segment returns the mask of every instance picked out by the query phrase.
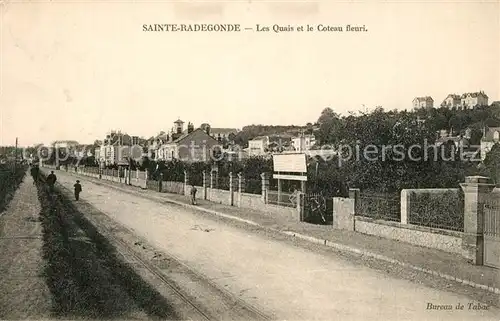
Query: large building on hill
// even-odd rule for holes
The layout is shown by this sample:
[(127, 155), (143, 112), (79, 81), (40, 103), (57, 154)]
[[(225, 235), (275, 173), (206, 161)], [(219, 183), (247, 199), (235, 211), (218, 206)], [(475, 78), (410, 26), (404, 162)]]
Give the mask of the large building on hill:
[(461, 96), (457, 94), (449, 94), (442, 103), (441, 106), (441, 107), (452, 108), (459, 108), (461, 105)]
[(425, 97), (417, 97), (413, 99), (413, 108), (433, 108), (434, 106), (434, 101), (432, 97), (428, 96), (423, 96)]
[(464, 109), (473, 108), (477, 106), (487, 106), (488, 104), (488, 96), (482, 91), (478, 91), (480, 92), (468, 93), (464, 93), (461, 97), (461, 107)]
[(463, 109), (468, 109), (473, 108), (479, 106), (488, 106), (488, 96), (482, 91), (478, 91), (480, 92), (466, 93), (461, 95), (455, 94), (449, 94), (441, 104), (441, 107)]

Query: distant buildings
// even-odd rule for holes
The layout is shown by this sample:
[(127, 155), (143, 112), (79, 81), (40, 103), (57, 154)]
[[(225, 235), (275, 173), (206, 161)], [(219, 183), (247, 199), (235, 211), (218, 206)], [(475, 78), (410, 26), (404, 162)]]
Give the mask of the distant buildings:
[(478, 91), (480, 92), (466, 93), (461, 95), (453, 94), (449, 94), (441, 104), (441, 107), (449, 108), (464, 109), (468, 109), (473, 108), (479, 106), (488, 106), (488, 96), (482, 91)]
[(256, 137), (248, 142), (248, 152), (249, 156), (254, 156), (263, 155), (269, 153), (287, 151), (293, 150), (292, 137), (288, 135), (269, 135), (267, 136), (260, 136)]
[[(446, 108), (467, 109), (474, 108), (478, 106), (488, 106), (488, 96), (482, 91), (478, 91), (480, 92), (465, 93), (461, 95), (455, 94), (449, 94), (443, 101), (439, 106)], [(425, 96), (423, 97), (418, 97), (414, 98), (412, 102), (413, 108), (419, 109), (420, 108), (434, 108), (434, 100), (429, 96)]]

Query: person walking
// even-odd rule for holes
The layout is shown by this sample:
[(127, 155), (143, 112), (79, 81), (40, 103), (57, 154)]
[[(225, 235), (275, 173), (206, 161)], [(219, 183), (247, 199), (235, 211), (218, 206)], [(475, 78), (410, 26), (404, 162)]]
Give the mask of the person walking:
[(190, 196), (191, 194), (191, 204), (193, 205), (197, 205), (196, 200), (196, 194), (197, 190), (195, 186), (194, 185), (193, 183), (191, 186)]
[(75, 200), (77, 201), (79, 200), (79, 196), (82, 191), (82, 187), (79, 180), (76, 180), (76, 183), (74, 185), (74, 190)]
[(57, 180), (57, 178), (53, 171), (50, 172), (52, 173), (48, 175), (46, 180), (49, 187), (50, 192), (54, 192), (54, 187)]
[(37, 184), (39, 175), (39, 168), (35, 165), (33, 165), (30, 171), (30, 173), (33, 179), (33, 185)]

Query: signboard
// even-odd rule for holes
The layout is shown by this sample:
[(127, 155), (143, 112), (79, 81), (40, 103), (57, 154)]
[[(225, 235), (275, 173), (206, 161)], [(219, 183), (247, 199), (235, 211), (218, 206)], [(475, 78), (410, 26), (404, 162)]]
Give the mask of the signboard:
[(273, 155), (273, 168), (274, 172), (280, 172), (307, 173), (306, 158), (306, 154), (300, 153), (302, 154), (285, 154)]
[(307, 181), (307, 176), (295, 175), (277, 174), (273, 174), (273, 178), (275, 179), (292, 180), (303, 181)]

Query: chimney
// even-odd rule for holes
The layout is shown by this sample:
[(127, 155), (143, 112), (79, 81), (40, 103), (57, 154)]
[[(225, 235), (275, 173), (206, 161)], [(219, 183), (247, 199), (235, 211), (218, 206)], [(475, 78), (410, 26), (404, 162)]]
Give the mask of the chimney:
[(178, 118), (178, 120), (174, 122), (176, 130), (175, 129), (176, 134), (182, 134), (183, 128), (183, 126), (184, 122)]
[(188, 134), (194, 131), (194, 126), (190, 121), (188, 124), (188, 129), (187, 127), (188, 133)]

